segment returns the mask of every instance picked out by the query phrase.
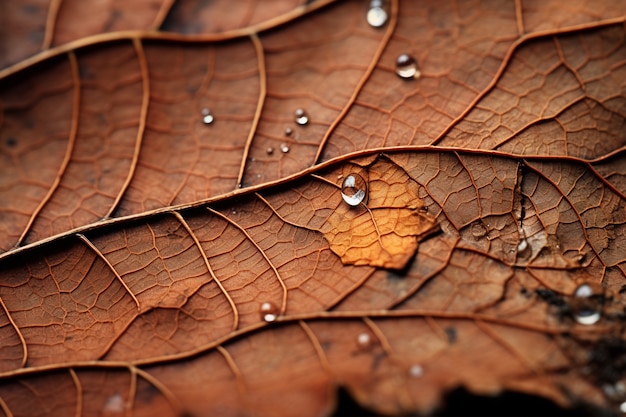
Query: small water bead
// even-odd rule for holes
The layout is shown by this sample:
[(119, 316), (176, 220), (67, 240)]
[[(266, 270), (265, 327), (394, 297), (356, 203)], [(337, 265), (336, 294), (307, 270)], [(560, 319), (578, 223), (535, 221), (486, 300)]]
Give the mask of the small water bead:
[(365, 333), (360, 333), (357, 338), (357, 343), (360, 347), (365, 348), (369, 347), (370, 346), (372, 342), (371, 337), (369, 334), (364, 332)]
[(416, 59), (411, 56), (407, 54), (402, 54), (397, 57), (396, 62), (396, 66), (395, 71), (398, 76), (404, 79), (415, 79), (421, 77), (421, 71), (419, 71), (418, 66)]
[(266, 149), (266, 153), (269, 155), (271, 155), (275, 152), (274, 151), (273, 147), (269, 147)]
[(275, 304), (267, 302), (262, 303), (260, 308), (262, 319), (266, 322), (274, 322), (278, 317), (279, 311)]
[(366, 194), (367, 186), (364, 179), (357, 174), (351, 174), (346, 176), (342, 184), (341, 194), (344, 201), (351, 206), (357, 206), (365, 200)]
[(409, 375), (414, 378), (418, 378), (422, 376), (424, 372), (422, 366), (418, 365), (412, 365), (409, 369)]
[(626, 413), (626, 401), (621, 403), (619, 408), (622, 413)]
[(370, 3), (370, 7), (367, 13), (366, 18), (369, 25), (375, 28), (382, 27), (386, 22), (388, 18), (387, 12), (383, 9), (382, 5), (382, 1), (378, 0), (372, 0)]
[(286, 136), (292, 136), (290, 135), (294, 132), (293, 131), (290, 127), (287, 127), (284, 132)]
[(530, 259), (532, 254), (532, 248), (527, 239), (523, 239), (518, 243), (517, 250), (517, 259), (520, 261), (526, 261)]
[[(304, 110), (300, 108), (297, 108), (294, 114), (295, 116), (295, 122), (299, 125), (303, 126), (308, 124), (309, 121), (308, 116)], [(287, 129), (285, 134), (290, 135), (288, 134), (287, 133)], [(288, 129), (291, 131), (291, 129), (287, 128)]]
[(282, 153), (288, 153), (290, 149), (289, 146), (283, 143), (283, 144), (280, 145), (280, 149)]
[(591, 286), (587, 284), (581, 284), (575, 291), (574, 296), (580, 298), (588, 298), (592, 296), (593, 294), (593, 290)]
[(480, 222), (477, 222), (472, 224), (471, 229), (471, 233), (473, 237), (477, 240), (479, 240), (484, 237), (488, 234), (488, 232), (484, 225)]
[(580, 324), (587, 325), (592, 325), (598, 322), (601, 317), (601, 313), (598, 311), (590, 309), (582, 309), (576, 313), (575, 317), (576, 321)]
[(202, 111), (203, 118), (202, 120), (204, 124), (212, 124), (214, 120), (214, 116), (211, 114), (209, 109), (207, 108), (203, 108)]
[[(584, 306), (584, 305), (576, 310), (574, 317), (576, 321), (580, 324), (587, 325), (592, 325), (598, 322), (601, 318), (601, 312), (592, 306)], [(588, 284), (583, 284), (576, 288), (574, 293), (574, 297), (582, 300), (587, 299), (595, 295), (592, 287)]]

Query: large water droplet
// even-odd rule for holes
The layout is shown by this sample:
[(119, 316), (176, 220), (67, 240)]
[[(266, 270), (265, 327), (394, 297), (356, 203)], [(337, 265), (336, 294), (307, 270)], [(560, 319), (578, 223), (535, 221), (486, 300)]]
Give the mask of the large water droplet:
[(344, 201), (351, 206), (356, 206), (363, 202), (366, 196), (367, 186), (363, 178), (357, 174), (351, 174), (346, 176), (342, 184), (342, 188), (341, 193)]
[(396, 62), (396, 67), (395, 71), (398, 76), (404, 79), (413, 79), (421, 77), (421, 72), (418, 68), (417, 61), (411, 56), (407, 54), (402, 54), (397, 57)]
[[(295, 116), (295, 121), (297, 124), (302, 126), (308, 124), (309, 121), (308, 116), (304, 110), (300, 108), (297, 108), (294, 114)], [(286, 129), (286, 134), (289, 135), (290, 133), (288, 134)]]
[(278, 317), (279, 311), (276, 305), (271, 302), (262, 303), (260, 308), (262, 319), (266, 322), (274, 322)]
[[(601, 318), (601, 312), (592, 305), (583, 305), (576, 309), (574, 317), (577, 322), (584, 325), (592, 325), (598, 322)], [(574, 293), (574, 297), (581, 300), (587, 299), (594, 296), (594, 291), (592, 287), (588, 284), (583, 284), (576, 288)]]
[(626, 401), (621, 403), (619, 408), (622, 413), (626, 413)]
[(203, 108), (202, 111), (203, 118), (202, 120), (204, 124), (212, 124), (214, 120), (214, 116), (213, 116), (208, 108)]
[(378, 28), (383, 26), (386, 22), (388, 18), (387, 12), (383, 9), (381, 0), (372, 0), (370, 3), (370, 7), (368, 11), (366, 16), (368, 24), (373, 27)]

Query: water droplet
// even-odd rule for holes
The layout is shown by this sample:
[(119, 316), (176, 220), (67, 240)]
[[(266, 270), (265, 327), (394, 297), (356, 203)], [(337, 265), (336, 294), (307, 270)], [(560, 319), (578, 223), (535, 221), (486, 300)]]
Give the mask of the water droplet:
[(487, 230), (484, 225), (480, 222), (479, 222), (472, 224), (471, 229), (472, 236), (477, 240), (486, 236), (487, 234)]
[(357, 342), (360, 347), (365, 348), (369, 347), (371, 345), (372, 341), (370, 334), (364, 332), (359, 334), (357, 338)]
[(284, 153), (288, 153), (290, 149), (288, 145), (284, 144), (281, 144), (280, 147), (281, 152)]
[[(290, 135), (294, 132), (293, 131), (290, 127), (287, 127), (284, 132), (286, 136), (292, 136)], [(296, 113), (296, 117), (298, 117), (297, 114), (297, 110)], [(300, 108), (299, 110), (301, 110)], [(308, 123), (308, 120), (307, 121)]]
[(619, 408), (622, 413), (626, 413), (626, 401), (621, 403)]
[(582, 301), (580, 306), (576, 308), (574, 318), (579, 324), (588, 325), (592, 325), (598, 322), (601, 318), (601, 312), (591, 304), (584, 303), (584, 300), (589, 298), (595, 295), (592, 287), (588, 284), (582, 284), (574, 291), (574, 297)]
[(398, 76), (404, 79), (415, 79), (421, 77), (421, 71), (419, 71), (418, 66), (416, 59), (411, 56), (407, 54), (402, 54), (397, 57), (396, 62), (396, 67), (395, 71)]
[[(295, 112), (295, 122), (299, 125), (303, 126), (307, 124), (308, 124), (309, 121), (308, 116), (304, 110), (300, 108), (297, 108)], [(287, 135), (287, 131), (286, 129), (286, 133)]]
[(518, 243), (517, 250), (517, 259), (520, 261), (527, 261), (531, 259), (532, 253), (532, 248), (527, 239), (523, 239)]
[(349, 174), (344, 180), (342, 184), (341, 194), (344, 201), (351, 206), (357, 206), (365, 200), (367, 187), (365, 182), (363, 178), (357, 174)]
[(272, 155), (274, 151), (273, 147), (269, 147), (266, 149), (266, 153), (269, 155)]
[(213, 123), (214, 119), (214, 116), (211, 114), (209, 109), (207, 108), (203, 108), (202, 111), (203, 118), (202, 120), (204, 124), (209, 124)]
[(596, 323), (600, 320), (601, 316), (601, 312), (591, 309), (581, 309), (576, 313), (575, 317), (576, 321), (580, 324), (587, 325), (592, 325)]
[(273, 322), (277, 319), (279, 312), (278, 308), (273, 303), (269, 302), (265, 302), (263, 303), (262, 303), (260, 308), (262, 319), (266, 322)]
[(235, 215), (237, 214), (237, 211), (236, 210), (232, 210), (232, 214)]
[(574, 295), (575, 297), (584, 298), (588, 298), (592, 296), (593, 295), (593, 291), (592, 287), (588, 284), (583, 284), (576, 288)]
[(257, 174), (256, 175), (257, 178), (261, 178), (263, 176), (260, 174), (261, 173)]
[(117, 392), (112, 395), (108, 397), (103, 407), (104, 414), (120, 414), (124, 411), (125, 407), (125, 402), (124, 398)]
[(386, 22), (388, 17), (387, 13), (382, 7), (382, 1), (378, 0), (374, 0), (370, 2), (370, 7), (368, 11), (366, 16), (368, 24), (373, 27), (376, 28), (382, 27)]
[(422, 376), (423, 376), (423, 370), (422, 366), (418, 365), (412, 365), (409, 369), (409, 375), (414, 378), (418, 378)]

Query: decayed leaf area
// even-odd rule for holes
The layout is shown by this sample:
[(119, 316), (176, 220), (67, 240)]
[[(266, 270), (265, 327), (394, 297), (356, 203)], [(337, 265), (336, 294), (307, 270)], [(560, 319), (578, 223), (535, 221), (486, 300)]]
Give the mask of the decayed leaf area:
[[(367, 410), (390, 415), (434, 413), (456, 387), (489, 397), (509, 390), (546, 398), (566, 408), (583, 405), (614, 415), (626, 409), (626, 342), (624, 331), (626, 296), (626, 57), (624, 4), (610, 1), (383, 1), (386, 20), (379, 28), (367, 23), (368, 1), (258, 2), (107, 1), (87, 7), (80, 1), (10, 1), (0, 5), (0, 260), (0, 411), (7, 416), (155, 416), (325, 416), (333, 413), (339, 386)], [(416, 60), (415, 77), (398, 76), (395, 65), (400, 53)], [(355, 202), (342, 197), (362, 190)]]

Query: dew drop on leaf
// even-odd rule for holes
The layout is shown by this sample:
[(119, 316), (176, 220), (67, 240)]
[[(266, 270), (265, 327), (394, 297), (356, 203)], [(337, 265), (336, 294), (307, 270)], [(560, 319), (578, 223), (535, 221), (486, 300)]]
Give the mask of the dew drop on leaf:
[(422, 366), (415, 364), (416, 365), (412, 365), (409, 369), (409, 375), (414, 378), (418, 378), (422, 376), (423, 376), (423, 370)]
[(208, 108), (204, 108), (203, 110), (202, 108), (202, 114), (203, 118), (202, 120), (204, 124), (212, 124), (214, 120), (214, 116), (213, 116)]
[(381, 0), (372, 0), (370, 3), (370, 7), (367, 13), (367, 21), (369, 25), (375, 28), (382, 27), (386, 22), (388, 17), (387, 12), (383, 9)]
[(260, 308), (262, 319), (266, 322), (273, 322), (277, 319), (279, 312), (279, 311), (275, 304), (274, 304), (270, 302), (266, 302), (262, 303)]
[[(596, 323), (600, 320), (601, 316), (601, 312), (593, 307), (588, 306), (584, 306), (577, 310), (574, 317), (576, 321), (580, 324), (587, 325), (592, 325)], [(578, 299), (586, 299), (591, 297), (595, 294), (591, 286), (587, 284), (583, 284), (576, 288), (574, 293), (574, 297)]]
[(284, 153), (288, 153), (290, 149), (288, 145), (284, 144), (281, 144), (280, 147), (281, 152)]
[(285, 130), (285, 135), (290, 137), (293, 132), (293, 130), (289, 127), (288, 126)]
[(574, 295), (579, 298), (588, 298), (592, 296), (593, 295), (593, 291), (590, 285), (586, 284), (583, 284), (576, 288)]
[(370, 346), (372, 341), (371, 342), (371, 337), (368, 333), (362, 332), (364, 333), (360, 333), (357, 337), (357, 344), (362, 348), (366, 348)]
[(344, 201), (351, 206), (356, 206), (363, 202), (366, 196), (366, 184), (363, 178), (357, 174), (349, 174), (344, 180), (342, 184), (341, 194)]
[(626, 401), (620, 404), (620, 410), (621, 412), (626, 414)]
[(487, 235), (487, 230), (483, 224), (481, 223), (473, 223), (471, 227), (471, 232), (473, 237), (477, 240), (481, 239)]
[[(295, 112), (295, 122), (299, 125), (303, 126), (308, 124), (309, 121), (308, 116), (304, 110), (300, 108), (297, 108)], [(291, 129), (287, 128), (285, 132), (287, 136), (291, 134)], [(286, 132), (289, 130), (289, 133)]]
[(269, 147), (266, 149), (266, 153), (269, 155), (272, 155), (274, 151), (273, 147)]
[(528, 239), (523, 239), (518, 243), (517, 250), (517, 256), (518, 260), (527, 260), (531, 257), (532, 253), (532, 249), (527, 240)]
[(418, 78), (422, 75), (418, 68), (417, 61), (411, 56), (407, 54), (402, 54), (397, 57), (395, 71), (398, 76), (404, 79), (413, 79)]

